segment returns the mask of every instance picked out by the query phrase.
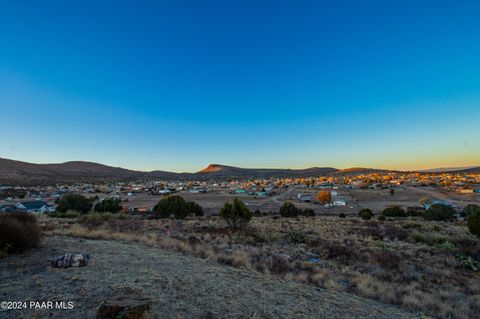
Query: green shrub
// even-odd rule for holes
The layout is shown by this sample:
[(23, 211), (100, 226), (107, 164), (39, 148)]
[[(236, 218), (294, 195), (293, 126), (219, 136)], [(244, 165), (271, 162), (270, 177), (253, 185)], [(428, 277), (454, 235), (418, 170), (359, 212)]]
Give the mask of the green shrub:
[(449, 241), (447, 240), (446, 240), (443, 242), (438, 244), (434, 244), (435, 247), (439, 249), (446, 250), (453, 250), (455, 247), (455, 245)]
[(339, 216), (341, 218), (346, 218), (346, 215), (344, 213), (340, 213)]
[(302, 210), (296, 207), (293, 203), (289, 202), (285, 202), (281, 207), (279, 211), (279, 212), (282, 217), (296, 217), (301, 214), (302, 214)]
[(306, 243), (307, 241), (305, 236), (301, 233), (293, 231), (287, 232), (286, 239), (293, 243), (297, 244)]
[(358, 214), (360, 218), (362, 218), (364, 220), (370, 220), (372, 218), (373, 214), (373, 213), (370, 209), (366, 208), (364, 208), (360, 210)]
[(203, 209), (197, 204), (193, 202), (186, 202), (181, 196), (177, 195), (168, 195), (160, 200), (153, 208), (154, 216), (156, 218), (168, 218), (173, 217), (177, 219), (183, 219), (192, 213), (198, 216), (203, 216)]
[(467, 268), (473, 271), (479, 271), (480, 269), (480, 262), (477, 261), (472, 258), (472, 257), (461, 254), (457, 254), (456, 257), (457, 260), (463, 265)]
[(229, 228), (234, 231), (240, 228), (244, 228), (248, 224), (252, 217), (252, 213), (244, 203), (239, 199), (235, 197), (232, 203), (225, 203), (223, 207), (220, 212), (220, 216), (226, 221)]
[(81, 214), (85, 214), (91, 211), (94, 199), (92, 198), (87, 198), (82, 195), (76, 194), (70, 194), (62, 197), (59, 201), (58, 205), (56, 209), (58, 212), (65, 213), (69, 210), (74, 210), (80, 212)]
[(454, 218), (455, 216), (455, 210), (451, 207), (446, 205), (440, 204), (432, 204), (434, 205), (430, 206), (428, 210), (424, 212), (423, 217), (424, 219), (429, 220), (450, 220)]
[(386, 208), (382, 211), (382, 215), (386, 217), (406, 217), (406, 213), (405, 212), (401, 207), (397, 206), (391, 206)]
[(383, 215), (379, 215), (377, 219), (380, 221), (385, 221), (386, 219), (387, 218)]
[(36, 222), (36, 217), (32, 214), (21, 212), (16, 212), (14, 213), (2, 213), (0, 216), (0, 252), (2, 255), (6, 255), (14, 253), (20, 253), (28, 249), (36, 247), (40, 244), (42, 236), (42, 231)]
[(195, 215), (196, 216), (204, 216), (203, 208), (198, 204), (194, 202), (187, 202), (188, 209), (189, 213), (191, 213)]
[(109, 199), (105, 199), (95, 205), (94, 210), (96, 212), (107, 212), (116, 213), (122, 210), (121, 201), (120, 199), (110, 198)]
[(408, 240), (415, 243), (424, 243), (428, 245), (433, 246), (437, 244), (441, 244), (449, 240), (446, 237), (435, 234), (429, 233), (423, 233), (415, 232), (408, 236)]
[(468, 217), (472, 214), (477, 213), (475, 212), (480, 212), (480, 207), (478, 205), (474, 204), (468, 204), (463, 210), (463, 212), (466, 218), (468, 219)]
[(480, 210), (477, 210), (476, 212), (470, 213), (467, 219), (467, 224), (469, 231), (473, 234), (477, 236), (480, 236)]

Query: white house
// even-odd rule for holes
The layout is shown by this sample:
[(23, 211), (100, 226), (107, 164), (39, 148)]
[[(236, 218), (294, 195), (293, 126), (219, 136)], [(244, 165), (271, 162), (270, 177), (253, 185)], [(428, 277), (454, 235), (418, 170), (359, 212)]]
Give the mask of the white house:
[(31, 213), (44, 213), (56, 211), (54, 207), (49, 205), (43, 201), (23, 201), (25, 202), (20, 202), (16, 203), (15, 207), (20, 210), (25, 211)]

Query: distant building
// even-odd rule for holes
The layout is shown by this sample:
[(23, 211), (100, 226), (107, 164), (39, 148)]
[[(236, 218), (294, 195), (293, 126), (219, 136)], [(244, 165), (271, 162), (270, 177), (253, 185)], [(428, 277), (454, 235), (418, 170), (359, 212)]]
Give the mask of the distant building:
[(18, 210), (25, 211), (31, 213), (43, 213), (55, 211), (54, 207), (49, 205), (43, 201), (24, 201), (22, 202), (18, 202), (15, 206)]

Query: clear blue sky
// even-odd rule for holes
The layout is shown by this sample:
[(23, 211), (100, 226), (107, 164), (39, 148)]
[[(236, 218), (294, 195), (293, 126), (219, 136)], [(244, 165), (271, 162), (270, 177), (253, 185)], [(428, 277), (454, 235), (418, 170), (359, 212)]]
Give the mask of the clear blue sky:
[(210, 163), (255, 167), (361, 166), (406, 169), (480, 164), (480, 1), (113, 1), (0, 1), (0, 157), (41, 163), (85, 160), (143, 170), (195, 171)]

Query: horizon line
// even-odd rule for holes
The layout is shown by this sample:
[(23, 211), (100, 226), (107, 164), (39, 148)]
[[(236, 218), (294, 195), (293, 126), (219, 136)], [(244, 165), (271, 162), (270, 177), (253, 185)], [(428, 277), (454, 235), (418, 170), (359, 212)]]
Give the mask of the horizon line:
[(328, 165), (324, 166), (317, 166), (319, 165), (304, 167), (298, 167), (294, 166), (284, 167), (259, 167), (239, 166), (227, 164), (211, 163), (208, 164), (201, 169), (194, 172), (188, 171), (181, 171), (158, 169), (137, 169), (124, 166), (118, 166), (114, 164), (111, 164), (86, 160), (72, 160), (56, 162), (33, 162), (2, 157), (0, 157), (0, 160), (6, 160), (20, 162), (37, 165), (58, 165), (76, 162), (97, 164), (117, 168), (146, 173), (157, 171), (180, 174), (192, 174), (197, 173), (211, 165), (215, 165), (245, 169), (269, 169), (276, 170), (274, 169), (295, 170), (303, 170), (315, 168), (331, 168), (339, 170), (360, 169), (382, 170), (395, 172), (426, 172), (438, 170), (456, 170), (469, 169), (477, 167), (480, 167), (480, 165), (458, 166), (452, 166), (434, 167), (418, 169), (401, 169), (378, 167), (357, 166), (337, 167)]

